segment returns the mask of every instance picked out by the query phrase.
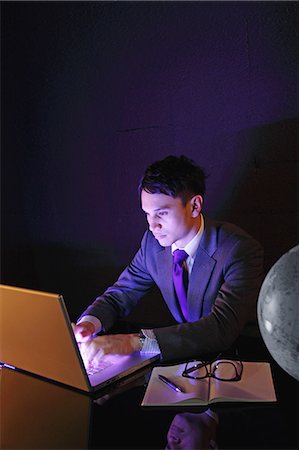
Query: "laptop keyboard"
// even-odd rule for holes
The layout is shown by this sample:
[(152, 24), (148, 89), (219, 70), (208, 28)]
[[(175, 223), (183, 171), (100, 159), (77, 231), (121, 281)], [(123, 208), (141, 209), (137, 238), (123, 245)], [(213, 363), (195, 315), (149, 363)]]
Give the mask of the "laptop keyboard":
[(106, 359), (101, 359), (96, 367), (90, 366), (87, 368), (86, 369), (88, 375), (92, 375), (96, 373), (100, 372), (105, 369), (109, 367), (114, 364), (114, 362), (110, 360)]

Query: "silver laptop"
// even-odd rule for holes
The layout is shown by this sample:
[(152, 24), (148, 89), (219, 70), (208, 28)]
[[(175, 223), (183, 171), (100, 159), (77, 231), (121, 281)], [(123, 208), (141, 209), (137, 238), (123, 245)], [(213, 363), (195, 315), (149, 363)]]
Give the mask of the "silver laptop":
[(69, 316), (62, 295), (9, 286), (1, 284), (0, 289), (0, 362), (8, 367), (20, 369), (76, 388), (90, 393), (95, 392), (157, 361), (160, 356), (156, 353), (144, 354), (136, 353), (129, 355), (108, 355), (99, 371), (93, 374), (87, 374), (72, 328)]

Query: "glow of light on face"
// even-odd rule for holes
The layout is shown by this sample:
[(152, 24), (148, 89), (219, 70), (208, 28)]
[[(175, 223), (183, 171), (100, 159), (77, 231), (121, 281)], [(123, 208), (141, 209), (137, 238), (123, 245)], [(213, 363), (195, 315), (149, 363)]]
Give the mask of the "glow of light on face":
[(268, 332), (271, 333), (272, 333), (273, 329), (273, 327), (272, 323), (268, 320), (265, 319), (264, 322), (265, 327)]

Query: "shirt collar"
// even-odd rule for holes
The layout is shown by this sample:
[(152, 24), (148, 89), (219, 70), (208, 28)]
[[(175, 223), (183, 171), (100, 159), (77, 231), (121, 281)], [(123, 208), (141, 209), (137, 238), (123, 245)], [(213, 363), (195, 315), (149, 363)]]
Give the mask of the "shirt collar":
[(204, 231), (204, 219), (202, 214), (200, 215), (201, 219), (201, 224), (199, 229), (197, 233), (188, 244), (184, 247), (178, 247), (174, 242), (171, 247), (172, 255), (174, 251), (178, 249), (185, 250), (188, 255), (192, 258), (194, 259), (202, 236)]

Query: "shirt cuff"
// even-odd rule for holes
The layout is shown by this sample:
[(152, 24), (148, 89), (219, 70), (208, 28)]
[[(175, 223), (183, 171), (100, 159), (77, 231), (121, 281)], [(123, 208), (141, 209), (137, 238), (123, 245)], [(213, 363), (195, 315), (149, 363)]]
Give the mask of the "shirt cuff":
[(99, 333), (102, 329), (102, 324), (100, 320), (94, 316), (90, 315), (86, 315), (82, 317), (76, 324), (77, 325), (83, 322), (89, 322), (93, 324), (95, 328), (95, 330), (94, 334), (95, 334)]
[(160, 354), (161, 352), (153, 330), (149, 329), (141, 329), (141, 332), (145, 338), (142, 347), (140, 351), (140, 353), (156, 353)]

